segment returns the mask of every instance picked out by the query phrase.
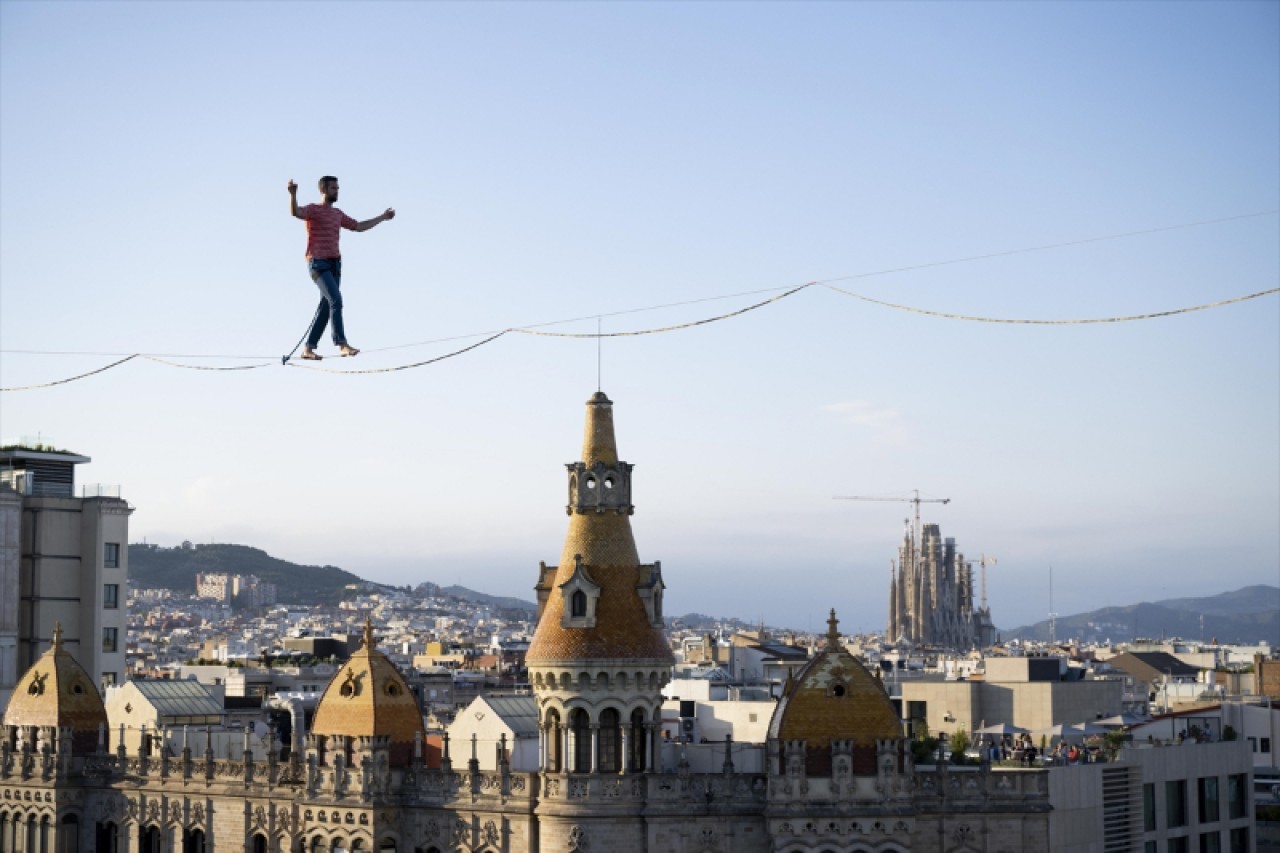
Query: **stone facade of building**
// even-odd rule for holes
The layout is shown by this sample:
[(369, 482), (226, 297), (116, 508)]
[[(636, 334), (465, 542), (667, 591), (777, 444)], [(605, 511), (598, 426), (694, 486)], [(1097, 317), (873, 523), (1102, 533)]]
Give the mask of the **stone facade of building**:
[(303, 749), (257, 759), (247, 747), (238, 761), (217, 756), (195, 731), (178, 754), (127, 749), (106, 728), (106, 713), (90, 678), (55, 638), (53, 646), (19, 679), (0, 739), (0, 850), (301, 853), (358, 850), (470, 853), (813, 853), (864, 851), (879, 853), (1010, 853), (1048, 848), (1048, 771), (916, 767), (882, 684), (840, 645), (833, 612), (827, 646), (788, 681), (771, 723), (765, 772), (738, 771), (729, 740), (720, 772), (693, 773), (685, 760), (668, 773), (658, 764), (660, 695), (673, 661), (662, 627), (661, 565), (640, 563), (631, 531), (631, 466), (617, 459), (610, 400), (598, 393), (589, 401), (584, 459), (569, 466), (569, 531), (558, 567), (542, 566), (536, 587), (542, 614), (527, 657), (541, 732), (537, 770), (518, 773), (504, 757), (494, 771), (481, 771), (475, 744), (444, 744), (438, 766), (428, 766), (421, 719), (411, 705), (404, 677), (376, 647), (370, 626), (361, 649), (335, 674), (322, 696)]

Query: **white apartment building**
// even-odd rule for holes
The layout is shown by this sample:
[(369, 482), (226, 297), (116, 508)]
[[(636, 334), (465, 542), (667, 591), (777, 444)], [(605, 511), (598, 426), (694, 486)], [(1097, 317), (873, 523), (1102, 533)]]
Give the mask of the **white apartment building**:
[(18, 674), (32, 665), (49, 646), (55, 625), (62, 625), (64, 646), (100, 686), (124, 681), (126, 671), (126, 599), (128, 568), (128, 520), (133, 510), (119, 495), (119, 487), (84, 486), (77, 493), (74, 466), (92, 461), (89, 457), (58, 451), (17, 448), (0, 450), (0, 703), (6, 704)]
[(225, 573), (204, 573), (196, 575), (196, 594), (197, 598), (212, 600), (224, 604), (230, 604), (232, 597), (232, 576)]
[(213, 600), (223, 604), (235, 604), (239, 606), (254, 608), (275, 605), (277, 598), (277, 587), (252, 575), (245, 575), (225, 573), (208, 573), (196, 575), (196, 594), (197, 598)]

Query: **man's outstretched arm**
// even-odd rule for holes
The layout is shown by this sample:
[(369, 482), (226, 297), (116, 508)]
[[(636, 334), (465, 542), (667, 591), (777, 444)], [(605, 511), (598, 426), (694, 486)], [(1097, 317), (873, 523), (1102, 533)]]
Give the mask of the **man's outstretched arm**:
[(296, 197), (297, 189), (296, 183), (290, 179), (287, 186), (290, 197), (290, 214), (296, 218), (304, 218), (299, 215), (299, 210)]
[(394, 218), (396, 211), (392, 208), (388, 208), (384, 213), (371, 219), (359, 222), (353, 230), (357, 232), (361, 232), (369, 230), (384, 221)]

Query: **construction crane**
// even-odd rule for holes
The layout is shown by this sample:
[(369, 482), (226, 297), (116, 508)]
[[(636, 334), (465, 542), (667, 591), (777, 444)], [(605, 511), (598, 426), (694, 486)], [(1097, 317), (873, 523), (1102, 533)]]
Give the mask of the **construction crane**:
[(951, 499), (947, 498), (935, 499), (921, 498), (918, 490), (912, 490), (915, 497), (905, 498), (862, 496), (834, 496), (833, 499), (842, 500), (853, 500), (879, 502), (907, 502), (915, 505), (914, 513), (913, 548), (918, 550), (919, 546), (920, 526), (920, 503), (935, 503), (948, 504)]
[(988, 564), (996, 565), (998, 560), (994, 557), (988, 557), (985, 553), (980, 556), (978, 561), (981, 568), (981, 607), (984, 611), (987, 609), (986, 580), (987, 579), (986, 568)]

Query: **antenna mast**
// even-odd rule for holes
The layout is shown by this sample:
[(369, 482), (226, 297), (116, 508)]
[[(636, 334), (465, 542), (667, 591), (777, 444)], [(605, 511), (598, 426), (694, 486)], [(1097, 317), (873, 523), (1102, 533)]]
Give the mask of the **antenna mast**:
[(1056, 645), (1056, 613), (1053, 609), (1053, 568), (1050, 564), (1049, 571), (1049, 613), (1050, 645)]

